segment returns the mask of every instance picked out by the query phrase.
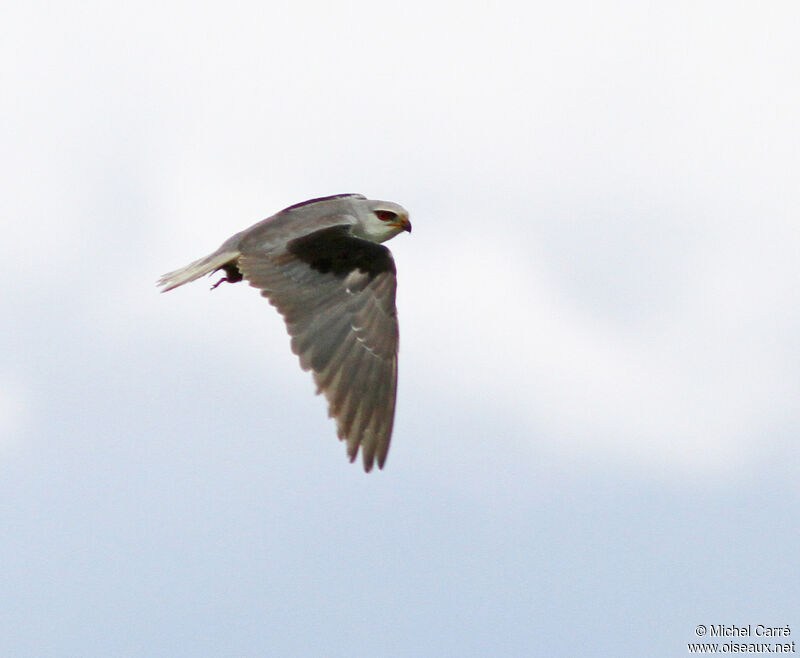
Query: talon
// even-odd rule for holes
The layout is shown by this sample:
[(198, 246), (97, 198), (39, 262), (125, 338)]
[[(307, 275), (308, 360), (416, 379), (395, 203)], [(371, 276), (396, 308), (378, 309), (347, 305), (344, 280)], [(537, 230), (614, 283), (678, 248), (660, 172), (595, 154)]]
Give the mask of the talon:
[(211, 290), (213, 290), (223, 282), (236, 283), (244, 279), (235, 262), (227, 262), (215, 271), (224, 270), (225, 276), (218, 281), (212, 286)]

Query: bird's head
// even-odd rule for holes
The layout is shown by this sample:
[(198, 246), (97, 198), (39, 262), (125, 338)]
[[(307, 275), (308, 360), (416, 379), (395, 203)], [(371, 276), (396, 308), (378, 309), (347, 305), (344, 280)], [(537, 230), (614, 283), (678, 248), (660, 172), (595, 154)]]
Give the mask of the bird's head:
[(403, 231), (411, 232), (411, 226), (408, 213), (401, 205), (387, 201), (363, 200), (359, 206), (359, 210), (357, 218), (358, 222), (353, 228), (354, 234), (374, 242), (383, 242)]

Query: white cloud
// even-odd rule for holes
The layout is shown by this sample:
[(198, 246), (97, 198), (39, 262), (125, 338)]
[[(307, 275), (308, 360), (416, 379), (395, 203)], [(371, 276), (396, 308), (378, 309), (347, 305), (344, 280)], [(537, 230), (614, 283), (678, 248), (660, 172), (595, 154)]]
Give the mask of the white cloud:
[[(165, 308), (203, 306), (192, 322), (203, 344), (225, 351), (289, 353), (279, 322), (260, 321), (271, 310), (250, 290), (253, 301), (219, 291), (211, 299), (184, 290), (162, 299), (151, 285), (158, 274), (206, 253), (232, 233), (300, 198), (347, 190), (396, 199), (412, 209), (415, 235), (398, 243), (404, 342), (411, 335), (417, 355), (404, 350), (403, 358), (428, 362), (433, 384), (471, 396), (494, 394), (525, 414), (554, 449), (573, 454), (610, 451), (656, 466), (667, 459), (685, 470), (744, 463), (772, 418), (792, 416), (796, 376), (796, 282), (798, 137), (795, 129), (800, 103), (795, 77), (799, 58), (792, 20), (762, 9), (684, 5), (614, 9), (589, 3), (515, 4), (516, 11), (496, 12), (468, 4), (455, 17), (447, 5), (403, 6), (389, 22), (374, 4), (354, 2), (341, 6), (305, 2), (268, 15), (263, 7), (234, 4), (221, 14), (173, 3), (153, 13), (108, 8), (79, 15), (16, 10), (38, 30), (5, 43), (37, 76), (9, 70), (18, 93), (6, 95), (8, 149), (3, 171), (5, 215), (20, 218), (8, 228), (6, 244), (36, 246), (15, 250), (0, 262), (7, 277), (24, 271), (27, 290), (11, 293), (62, 313), (53, 300), (63, 293), (97, 328), (135, 338), (143, 325), (188, 339), (186, 327), (160, 324)], [(213, 322), (196, 322), (220, 311), (244, 327), (235, 342)], [(54, 27), (63, 20), (79, 18), (86, 39)]]
[(546, 449), (584, 459), (603, 458), (646, 467), (679, 478), (687, 473), (730, 474), (747, 465), (761, 447), (776, 439), (769, 434), (777, 422), (796, 416), (797, 333), (800, 323), (791, 286), (800, 272), (786, 245), (764, 252), (767, 245), (741, 241), (721, 224), (713, 235), (713, 245), (685, 276), (676, 298), (661, 299), (656, 295), (634, 323), (625, 313), (593, 308), (567, 295), (552, 271), (539, 264), (524, 262), (525, 250), (487, 242), (478, 236), (454, 238), (440, 254), (429, 250), (401, 272), (406, 305), (403, 321), (421, 354), (403, 356), (437, 366), (429, 370), (439, 377), (422, 385), (450, 393), (472, 408), (495, 407), (528, 419), (531, 438)]

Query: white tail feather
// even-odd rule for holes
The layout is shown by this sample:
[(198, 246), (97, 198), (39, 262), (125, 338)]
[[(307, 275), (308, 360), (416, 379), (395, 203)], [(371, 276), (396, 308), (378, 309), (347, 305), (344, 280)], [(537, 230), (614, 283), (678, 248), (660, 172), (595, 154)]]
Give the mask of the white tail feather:
[(239, 251), (219, 251), (201, 259), (197, 260), (182, 268), (163, 275), (158, 281), (157, 285), (162, 287), (161, 292), (165, 292), (197, 279), (205, 275), (213, 272), (232, 260), (235, 260), (240, 255)]

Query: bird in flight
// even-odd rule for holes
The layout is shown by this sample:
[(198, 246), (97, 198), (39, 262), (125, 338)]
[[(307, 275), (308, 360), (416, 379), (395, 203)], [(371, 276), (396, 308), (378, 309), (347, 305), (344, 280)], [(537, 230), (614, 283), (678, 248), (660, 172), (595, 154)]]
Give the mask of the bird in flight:
[(381, 244), (403, 231), (412, 232), (408, 212), (396, 203), (368, 199), (361, 194), (342, 194), (309, 200), (289, 207), (226, 240), (215, 252), (178, 270), (163, 275), (158, 282), (163, 293), (221, 269), (225, 275), (211, 289), (223, 282), (235, 283), (244, 280), (257, 289), (282, 314), (291, 338), (291, 347), (304, 370), (311, 370), (319, 393), (326, 394), (329, 416), (336, 419), (338, 437), (346, 443), (350, 461), (355, 461), (360, 447), (365, 471), (370, 472), (375, 461), (382, 469), (388, 452), (393, 425), (397, 382), (398, 324), (395, 304), (397, 271), (390, 250)]

